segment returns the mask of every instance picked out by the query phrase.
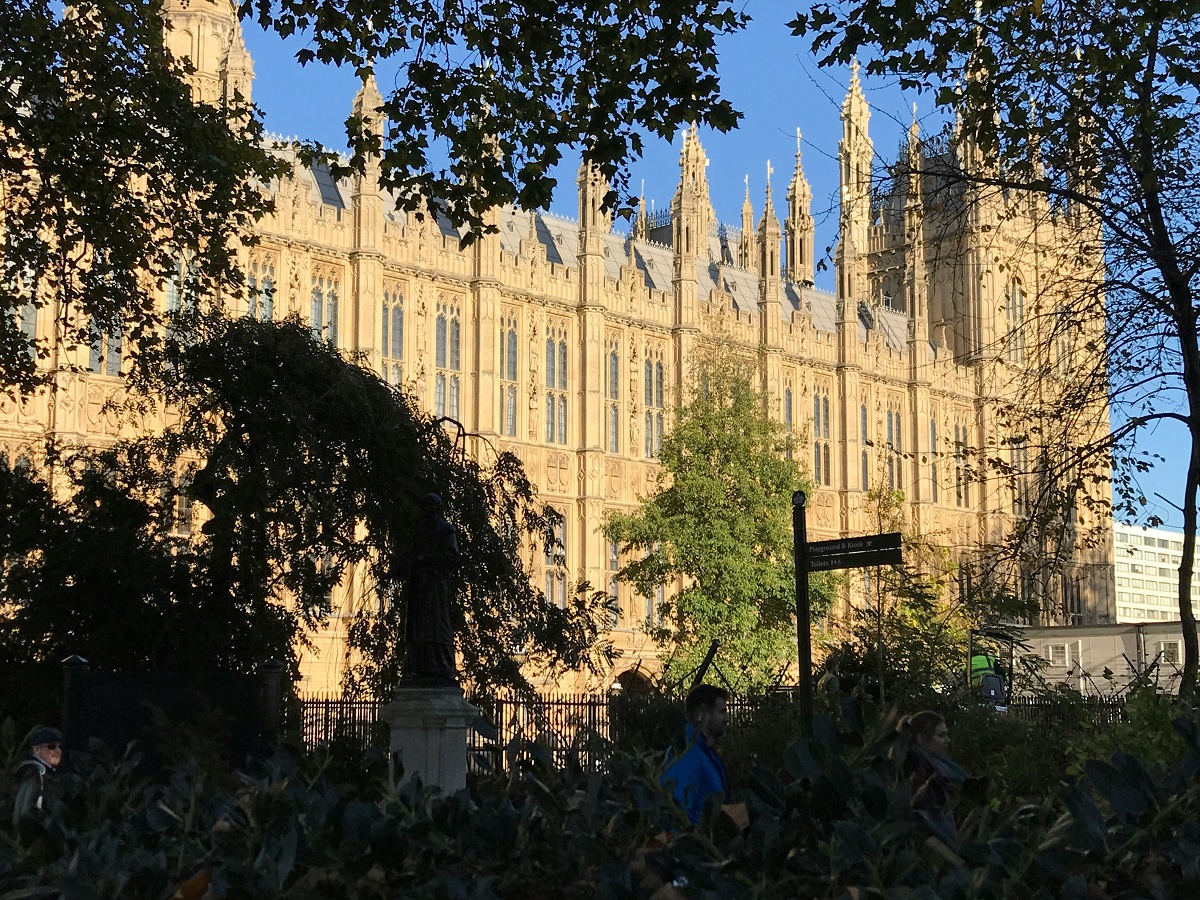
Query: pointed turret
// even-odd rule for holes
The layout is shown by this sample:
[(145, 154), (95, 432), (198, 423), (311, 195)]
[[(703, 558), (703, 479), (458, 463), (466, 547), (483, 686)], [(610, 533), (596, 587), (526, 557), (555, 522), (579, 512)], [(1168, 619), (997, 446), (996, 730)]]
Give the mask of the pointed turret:
[(630, 238), (637, 241), (646, 240), (648, 231), (648, 222), (645, 198), (644, 179), (641, 184), (641, 190), (638, 209), (631, 227)]
[(873, 145), (868, 135), (870, 112), (859, 80), (857, 60), (852, 64), (850, 85), (842, 109), (843, 136), (839, 144), (839, 157), (841, 176), (841, 227), (843, 235), (852, 234), (857, 251), (862, 254), (867, 248), (867, 233), (870, 217), (871, 175), (874, 156)]
[(610, 188), (607, 180), (594, 163), (584, 160), (581, 164), (577, 177), (578, 197), (578, 254), (581, 290), (580, 303), (586, 307), (603, 303), (603, 277), (604, 273), (603, 238), (611, 229), (611, 213), (603, 208)]
[[(760, 283), (760, 341), (769, 349), (780, 347), (781, 315), (781, 287), (779, 259), (780, 255), (781, 233), (780, 225), (773, 206), (771, 179), (773, 169), (768, 159), (764, 211), (758, 230), (758, 252)], [(768, 390), (773, 392), (776, 385), (768, 385)]]
[(598, 237), (609, 232), (611, 228), (611, 212), (603, 207), (610, 188), (608, 182), (595, 164), (585, 160), (581, 164), (577, 176), (578, 198), (578, 211), (581, 234), (585, 231)]
[(922, 355), (926, 352), (929, 329), (928, 314), (928, 293), (926, 284), (922, 170), (924, 162), (915, 102), (913, 108), (913, 120), (908, 131), (907, 142), (903, 164), (905, 178), (904, 189), (904, 202), (905, 240), (908, 258), (907, 268), (906, 307), (911, 317), (914, 338)]
[(222, 94), (225, 104), (241, 103), (248, 104), (251, 99), (251, 93), (254, 74), (252, 60), (244, 42), (242, 31), (235, 17), (230, 33), (231, 37), (222, 61), (221, 74)]
[[(374, 143), (381, 149), (384, 133), (383, 100), (373, 74), (369, 74), (363, 79), (362, 84), (353, 101), (351, 113), (353, 118), (361, 122), (364, 135), (371, 135)], [(380, 174), (379, 149), (365, 154), (363, 173), (355, 175), (355, 183), (354, 192), (356, 199), (362, 196), (378, 197), (380, 193), (379, 186)]]
[(382, 139), (384, 116), (382, 108), (383, 100), (373, 73), (364, 78), (361, 86), (354, 99), (352, 106), (352, 112), (353, 116), (363, 122), (366, 130)]
[(757, 256), (752, 204), (749, 191), (749, 178), (748, 173), (745, 177), (745, 195), (741, 215), (741, 232), (738, 250), (738, 264), (741, 268), (752, 271), (757, 271)]
[(843, 136), (839, 144), (840, 178), (840, 238), (837, 251), (838, 294), (852, 307), (866, 297), (868, 233), (870, 219), (871, 173), (873, 158), (873, 146), (868, 134), (869, 111), (858, 76), (858, 65), (856, 60), (852, 65), (850, 85), (842, 109)]
[[(355, 326), (350, 338), (352, 346), (358, 348), (364, 343), (375, 347), (374, 336), (379, 333), (380, 299), (384, 289), (382, 234), (384, 223), (384, 202), (380, 184), (379, 150), (373, 149), (364, 153), (362, 172), (355, 172), (352, 183), (353, 247), (350, 255), (353, 291), (351, 312)], [(384, 131), (383, 101), (373, 75), (366, 75), (352, 103), (351, 115), (362, 122), (363, 131), (381, 142)]]
[(812, 191), (803, 171), (801, 152), (801, 131), (796, 129), (797, 146), (794, 171), (787, 193), (787, 215), (785, 223), (787, 276), (793, 281), (811, 284), (814, 280), (814, 224), (811, 212)]
[[(707, 158), (700, 144), (695, 123), (685, 132), (680, 161), (681, 171), (680, 182), (671, 207), (671, 223), (673, 254), (673, 280), (674, 306), (672, 328), (675, 359), (680, 360), (690, 359), (698, 328), (698, 258), (707, 258), (708, 234), (713, 215), (706, 177)], [(675, 395), (685, 400), (683, 366), (674, 366), (672, 382)]]
[(706, 174), (708, 160), (699, 140), (694, 122), (685, 133), (680, 160), (681, 175), (680, 182), (672, 203), (673, 243), (677, 265), (684, 267), (678, 272), (685, 278), (695, 279), (695, 260), (707, 245), (707, 236), (712, 216), (712, 209)]

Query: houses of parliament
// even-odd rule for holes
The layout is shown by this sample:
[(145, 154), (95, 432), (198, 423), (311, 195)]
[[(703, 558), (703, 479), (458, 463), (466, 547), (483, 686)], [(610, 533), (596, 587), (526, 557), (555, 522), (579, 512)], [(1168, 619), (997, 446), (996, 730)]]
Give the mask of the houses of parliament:
[[(834, 253), (835, 292), (816, 289), (812, 194), (798, 149), (786, 188), (744, 203), (738, 227), (721, 225), (710, 202), (708, 161), (694, 128), (683, 134), (677, 187), (670, 208), (648, 216), (643, 206), (622, 235), (601, 205), (608, 187), (586, 167), (579, 173), (577, 220), (503, 207), (490, 213), (496, 230), (461, 250), (458, 231), (445, 221), (398, 212), (369, 163), (365, 175), (335, 181), (326, 170), (294, 163), (291, 176), (270, 185), (275, 209), (257, 224), (258, 243), (243, 252), (250, 296), (232, 301), (231, 313), (281, 318), (296, 312), (345, 353), (360, 353), (388, 383), (403, 386), (427, 412), (456, 419), (484, 446), (515, 452), (544, 498), (564, 515), (563, 555), (529, 558), (537, 582), (555, 600), (579, 582), (608, 586), (618, 603), (609, 637), (622, 652), (615, 673), (654, 667), (655, 647), (644, 627), (656, 603), (612, 577), (623, 561), (599, 530), (606, 510), (631, 510), (654, 489), (658, 450), (699, 355), (718, 341), (756, 361), (756, 377), (816, 487), (808, 507), (812, 540), (873, 532), (867, 491), (881, 487), (903, 492), (905, 528), (965, 559), (1011, 534), (1025, 501), (1020, 480), (990, 476), (968, 458), (967, 447), (1004, 459), (1018, 475), (1034, 470), (1037, 456), (1008, 439), (1005, 394), (1038, 353), (1041, 315), (1060, 283), (1058, 257), (1042, 249), (1076, 242), (1087, 223), (1026, 196), (971, 197), (971, 185), (924, 176), (922, 160), (957, 152), (911, 131), (892, 178), (881, 184), (869, 132), (869, 109), (855, 70), (841, 110), (839, 240)], [(1112, 525), (1103, 510), (1107, 487), (1096, 481), (1094, 502), (1074, 513), (1070, 552), (1021, 587), (1036, 592), (1044, 624), (1115, 622)], [(54, 417), (39, 397), (0, 402), (0, 436), (11, 458), (51, 436), (66, 443), (113, 441), (121, 428), (104, 402), (121, 387), (119, 362), (78, 347), (77, 371)], [(170, 1), (168, 42), (175, 55), (193, 60), (192, 90), (212, 102), (236, 89), (249, 98), (254, 73), (230, 0)], [(302, 662), (306, 690), (335, 690), (345, 664), (340, 639), (361, 599), (350, 595)], [(369, 80), (355, 98), (353, 112), (380, 128), (381, 96)], [(1091, 427), (1108, 427), (1102, 400)], [(40, 311), (48, 329), (53, 310)]]

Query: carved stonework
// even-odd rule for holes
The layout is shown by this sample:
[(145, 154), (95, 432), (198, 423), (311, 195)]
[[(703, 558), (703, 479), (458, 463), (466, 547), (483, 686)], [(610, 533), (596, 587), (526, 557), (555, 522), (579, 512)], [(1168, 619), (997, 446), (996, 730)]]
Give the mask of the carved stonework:
[(558, 451), (549, 451), (546, 456), (546, 486), (549, 491), (557, 493), (564, 493), (570, 490), (570, 460), (566, 453)]
[[(436, 315), (440, 290), (461, 321), (460, 415), (466, 428), (494, 439), (503, 390), (515, 385), (518, 433), (499, 446), (521, 458), (539, 493), (570, 513), (569, 572), (604, 584), (608, 562), (596, 531), (603, 509), (630, 510), (658, 489), (656, 460), (645, 459), (647, 411), (655, 441), (660, 413), (669, 433), (674, 383), (688, 383), (701, 349), (717, 343), (734, 355), (756, 360), (761, 322), (733, 305), (759, 295), (759, 276), (726, 262), (717, 290), (697, 298), (701, 286), (682, 263), (706, 266), (712, 210), (698, 135), (686, 135), (682, 173), (686, 197), (673, 220), (660, 212), (646, 229), (661, 240), (689, 238), (691, 251), (640, 240), (605, 242), (608, 267), (619, 265), (619, 280), (586, 283), (589, 310), (578, 312), (585, 285), (578, 267), (564, 266), (538, 235), (570, 234), (577, 227), (548, 213), (497, 210), (499, 234), (464, 250), (443, 237), (434, 216), (398, 213), (381, 244), (370, 236), (382, 219), (357, 215), (358, 193), (345, 192), (342, 216), (321, 200), (309, 171), (299, 164), (278, 184), (278, 211), (255, 226), (259, 245), (242, 247), (246, 275), (277, 275), (276, 320), (293, 313), (310, 319), (315, 277), (338, 292), (339, 345), (348, 352), (383, 360), (379, 314), (357, 304), (380, 304), (388, 287), (404, 286), (404, 388), (420, 411), (434, 411)], [(888, 349), (884, 323), (913, 331), (900, 311), (874, 310), (877, 323), (860, 339), (858, 296), (889, 267), (911, 265), (912, 245), (904, 233), (858, 221), (864, 185), (856, 181), (833, 276), (846, 300), (814, 287), (804, 289), (801, 309), (782, 315), (782, 342), (759, 382), (772, 392), (772, 414), (783, 417), (783, 391), (792, 388), (792, 437), (806, 442), (795, 454), (811, 473), (811, 416), (814, 386), (829, 394), (830, 458), (851, 489), (821, 488), (811, 500), (811, 525), (827, 534), (865, 534), (873, 527), (859, 483), (864, 448), (872, 484), (887, 483), (885, 443), (888, 394), (900, 400), (891, 408), (926, 410), (919, 422), (903, 417), (901, 456), (905, 493), (927, 501), (920, 527), (933, 527), (949, 546), (965, 548), (1008, 529), (1006, 509), (983, 511), (992, 498), (980, 483), (970, 485), (969, 507), (958, 507), (954, 488), (956, 427), (968, 429), (969, 444), (983, 455), (995, 455), (1006, 435), (995, 411), (1012, 387), (999, 380), (1006, 367), (960, 362), (1003, 327), (1004, 307), (989, 284), (965, 291), (950, 278), (928, 278), (912, 286), (911, 308), (928, 309), (929, 338), (940, 348), (932, 362), (925, 347)], [(115, 437), (179, 422), (177, 414), (160, 406), (143, 421), (106, 404), (120, 393), (119, 379), (68, 371), (88, 364), (88, 347), (78, 347), (58, 360), (57, 390), (21, 401), (0, 395), (0, 415), (11, 457), (21, 446), (43, 447), (47, 436), (109, 445)], [(1040, 246), (1072, 247), (1069, 218), (983, 208), (997, 230), (987, 250), (1022, 257), (988, 262), (1025, 273), (1030, 286), (1062, 259), (1029, 255), (1034, 225)], [(321, 656), (301, 663), (312, 691), (336, 688), (345, 649), (331, 630), (316, 637)], [(947, 219), (944, 237), (924, 228), (926, 259), (945, 259), (948, 274), (979, 264), (960, 251), (968, 227)], [(527, 347), (517, 357), (516, 378), (498, 377), (495, 314), (512, 316)], [(617, 341), (619, 397), (604, 392), (608, 376), (591, 371), (600, 339)], [(938, 419), (939, 502), (928, 499), (929, 459), (921, 460), (932, 418)], [(567, 357), (567, 373), (548, 387), (545, 349), (551, 326)], [(167, 40), (182, 40), (185, 17), (229, 5), (169, 3), (168, 14), (177, 25)], [(1113, 577), (1111, 548), (1087, 577), (1099, 585)], [(62, 315), (47, 309), (38, 318), (47, 347)], [(612, 633), (626, 660), (639, 659), (628, 630)], [(554, 442), (546, 441), (546, 395), (556, 397)], [(611, 403), (618, 408), (618, 451), (608, 453)], [(557, 444), (559, 400), (567, 414), (569, 444)], [(543, 579), (540, 547), (529, 555), (535, 584)], [(206, 72), (205, 96), (219, 96), (217, 75)], [(865, 407), (870, 447), (860, 443), (860, 407)], [(603, 453), (579, 453), (573, 445), (584, 438)], [(858, 141), (852, 158), (871, 165), (865, 145)], [(479, 272), (495, 273), (499, 283), (480, 288)], [(646, 360), (651, 362), (651, 404), (646, 403)], [(491, 446), (483, 438), (476, 444), (486, 463)], [(676, 185), (660, 185), (660, 199)], [(663, 391), (655, 386), (661, 363)], [(585, 472), (571, 468), (587, 458)], [(351, 285), (351, 271), (365, 279)]]
[(621, 460), (609, 459), (606, 463), (604, 494), (607, 500), (616, 500), (621, 499), (624, 476), (624, 465)]

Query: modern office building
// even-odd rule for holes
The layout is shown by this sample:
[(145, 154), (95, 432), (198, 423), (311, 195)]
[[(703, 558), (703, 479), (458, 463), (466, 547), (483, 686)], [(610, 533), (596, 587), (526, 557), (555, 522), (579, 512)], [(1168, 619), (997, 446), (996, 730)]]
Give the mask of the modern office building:
[[(1183, 545), (1183, 534), (1163, 529), (1134, 526), (1114, 521), (1115, 577), (1117, 623), (1130, 623), (1165, 621), (1180, 620), (1178, 587)], [(1200, 610), (1200, 587), (1194, 578), (1191, 588), (1191, 605), (1194, 614)]]

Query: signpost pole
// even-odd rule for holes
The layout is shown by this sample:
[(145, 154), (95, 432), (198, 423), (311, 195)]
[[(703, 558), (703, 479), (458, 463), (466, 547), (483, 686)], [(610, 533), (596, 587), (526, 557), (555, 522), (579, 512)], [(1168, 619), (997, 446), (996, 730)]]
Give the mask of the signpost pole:
[(798, 653), (801, 728), (804, 738), (811, 738), (813, 733), (813, 703), (809, 582), (808, 547), (806, 528), (805, 492), (797, 490), (792, 496), (796, 595), (797, 645)]

